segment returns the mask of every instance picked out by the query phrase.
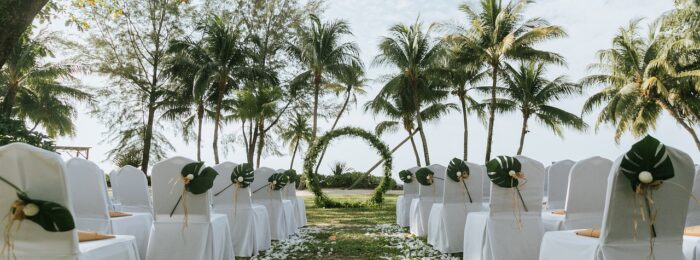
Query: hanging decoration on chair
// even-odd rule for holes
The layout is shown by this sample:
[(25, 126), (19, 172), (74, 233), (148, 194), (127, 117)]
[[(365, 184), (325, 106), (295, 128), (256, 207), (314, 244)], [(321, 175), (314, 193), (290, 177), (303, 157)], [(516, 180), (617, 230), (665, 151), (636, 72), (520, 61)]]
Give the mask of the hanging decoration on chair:
[(181, 201), (183, 202), (183, 208), (185, 219), (185, 227), (187, 224), (188, 215), (187, 200), (187, 193), (191, 193), (195, 195), (202, 194), (212, 188), (214, 180), (218, 174), (212, 167), (203, 167), (205, 162), (193, 162), (184, 166), (180, 174), (181, 174), (180, 181), (182, 181), (184, 185), (182, 193), (178, 199), (170, 214), (171, 218)]
[(247, 163), (243, 163), (235, 166), (232, 171), (230, 177), (231, 183), (224, 188), (214, 194), (214, 196), (218, 196), (226, 190), (236, 184), (236, 188), (245, 188), (249, 186), (254, 180), (253, 170), (251, 165)]
[(506, 156), (498, 156), (490, 161), (486, 164), (487, 170), (487, 174), (491, 181), (491, 182), (500, 187), (507, 188), (513, 188), (521, 202), (522, 205), (525, 212), (529, 212), (519, 188), (526, 182), (525, 175), (522, 171), (521, 163), (514, 157)]
[(418, 182), (422, 185), (427, 186), (431, 186), (434, 182), (435, 179), (440, 180), (444, 180), (443, 178), (437, 177), (434, 176), (434, 172), (430, 169), (426, 167), (423, 167), (416, 171), (415, 175)]
[(14, 245), (12, 237), (13, 230), (18, 230), (23, 220), (28, 220), (42, 227), (45, 231), (52, 232), (64, 232), (73, 230), (75, 227), (74, 219), (70, 211), (65, 207), (57, 203), (43, 200), (33, 199), (24, 191), (0, 176), (0, 180), (15, 190), (18, 198), (11, 206), (5, 218), (9, 219), (3, 230), (3, 245), (0, 251), (0, 256), (5, 259), (5, 252), (16, 259), (14, 252)]
[[(674, 177), (674, 167), (663, 143), (648, 135), (632, 146), (629, 151), (625, 154), (620, 163), (620, 172), (629, 180), (632, 190), (635, 194), (635, 202), (638, 203), (639, 214), (642, 220), (648, 224), (650, 232), (650, 248), (653, 253), (653, 240), (656, 236), (656, 232), (654, 224), (657, 209), (654, 207), (653, 196), (653, 192), (661, 187), (664, 181)], [(635, 217), (634, 224), (636, 234), (637, 220)]]
[(299, 176), (294, 169), (289, 169), (283, 172), (285, 173), (283, 174), (287, 175), (288, 179), (288, 183), (294, 183), (298, 184), (299, 182)]
[(458, 158), (453, 158), (449, 163), (446, 171), (446, 175), (452, 180), (456, 182), (460, 182), (464, 185), (465, 191), (470, 203), (473, 203), (473, 201), (467, 185), (465, 181), (469, 178), (470, 174), (469, 168), (465, 161)]
[(413, 182), (413, 173), (408, 170), (403, 170), (399, 172), (399, 176), (400, 178), (403, 182), (408, 184)]
[(271, 175), (268, 179), (269, 186), (270, 186), (272, 190), (279, 190), (285, 187), (289, 181), (288, 176), (284, 173), (276, 173)]

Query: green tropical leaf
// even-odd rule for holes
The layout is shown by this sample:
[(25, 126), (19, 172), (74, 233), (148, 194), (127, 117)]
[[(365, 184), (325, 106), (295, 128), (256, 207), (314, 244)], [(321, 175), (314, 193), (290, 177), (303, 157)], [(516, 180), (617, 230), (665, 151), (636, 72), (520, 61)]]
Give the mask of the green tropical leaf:
[(432, 185), (433, 181), (434, 172), (428, 168), (426, 167), (422, 167), (424, 168), (420, 168), (415, 174), (417, 180), (421, 185), (428, 186)]
[(469, 173), (469, 168), (465, 161), (457, 158), (453, 158), (449, 163), (446, 172), (447, 176), (452, 180), (456, 182), (461, 182), (462, 178), (466, 178), (469, 176), (470, 172)]
[(186, 178), (191, 174), (193, 177), (186, 185), (186, 189), (190, 192), (194, 194), (200, 194), (204, 193), (213, 187), (214, 180), (218, 174), (213, 168), (209, 167), (202, 168), (204, 164), (203, 162), (194, 162), (188, 164), (184, 166), (181, 172), (181, 175)]
[(287, 184), (289, 180), (287, 175), (283, 173), (276, 173), (271, 175), (268, 179), (268, 181), (274, 190), (279, 190), (283, 188)]
[(412, 183), (413, 179), (413, 174), (408, 170), (403, 170), (399, 172), (399, 176), (401, 180), (405, 183)]
[(254, 178), (253, 169), (251, 165), (247, 163), (243, 163), (236, 166), (233, 170), (231, 174), (231, 181), (234, 183), (240, 183), (240, 188), (245, 188), (249, 186), (254, 180)]
[(651, 181), (666, 180), (674, 177), (674, 170), (672, 162), (667, 153), (665, 145), (653, 137), (648, 135), (633, 145), (623, 158), (620, 164), (620, 170), (630, 181), (632, 189), (635, 190), (639, 184), (642, 184), (640, 180), (640, 173), (645, 172), (649, 172), (653, 178)]
[(57, 203), (49, 201), (39, 200), (33, 200), (24, 194), (18, 193), (18, 196), (26, 205), (31, 203), (36, 205), (39, 209), (36, 215), (32, 216), (25, 216), (25, 218), (41, 226), (45, 230), (51, 232), (63, 232), (75, 229), (75, 225), (73, 217), (70, 210)]
[(298, 183), (299, 181), (299, 177), (295, 170), (293, 169), (289, 169), (284, 172), (285, 175), (287, 175), (289, 184), (290, 183)]
[(509, 174), (512, 170), (516, 173), (520, 173), (522, 169), (521, 168), (521, 164), (516, 158), (508, 156), (498, 156), (487, 163), (487, 168), (488, 176), (494, 184), (500, 187), (508, 188), (517, 187), (520, 181)]

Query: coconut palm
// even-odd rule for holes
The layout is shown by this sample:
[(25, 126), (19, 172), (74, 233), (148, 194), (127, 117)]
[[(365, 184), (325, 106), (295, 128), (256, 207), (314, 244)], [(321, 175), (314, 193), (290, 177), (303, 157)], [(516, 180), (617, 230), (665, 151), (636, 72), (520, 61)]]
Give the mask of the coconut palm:
[(589, 113), (599, 106), (603, 107), (596, 120), (596, 126), (606, 123), (616, 125), (615, 139), (618, 143), (621, 135), (628, 131), (637, 137), (646, 134), (650, 128), (654, 128), (659, 117), (664, 110), (690, 134), (700, 151), (700, 141), (693, 126), (698, 122), (700, 107), (699, 93), (695, 87), (695, 81), (690, 76), (695, 73), (684, 72), (679, 69), (673, 56), (666, 56), (662, 50), (666, 44), (661, 37), (656, 34), (656, 27), (652, 26), (647, 38), (640, 36), (638, 27), (640, 20), (636, 19), (631, 21), (628, 26), (620, 28), (618, 34), (613, 38), (612, 48), (599, 51), (598, 55), (600, 62), (589, 66), (597, 72), (582, 79), (582, 84), (591, 86), (602, 85), (602, 89), (588, 98), (583, 107), (583, 113)]
[(40, 34), (33, 39), (28, 38), (32, 31), (27, 31), (9, 54), (6, 64), (0, 71), (0, 84), (5, 93), (2, 105), (1, 116), (8, 117), (16, 116), (21, 119), (31, 121), (34, 125), (33, 130), (38, 126), (42, 126), (50, 137), (63, 136), (72, 136), (75, 132), (75, 127), (72, 121), (77, 115), (74, 105), (76, 101), (90, 101), (91, 95), (70, 84), (76, 79), (70, 74), (77, 70), (75, 66), (58, 63), (42, 62), (42, 59), (53, 57), (53, 53), (45, 43), (57, 39), (52, 35), (44, 35)]
[[(335, 93), (338, 97), (342, 92), (345, 97), (340, 109), (331, 127), (330, 131), (335, 129), (340, 119), (345, 113), (350, 102), (356, 103), (357, 99), (357, 95), (364, 95), (366, 92), (364, 88), (368, 80), (364, 76), (364, 70), (360, 63), (341, 72), (336, 78), (338, 82), (330, 84), (326, 87), (332, 88)], [(319, 158), (314, 172), (317, 173), (326, 152), (327, 147), (324, 147)]]
[[(526, 134), (530, 132), (528, 128), (529, 120), (533, 118), (552, 130), (557, 136), (563, 136), (562, 127), (570, 127), (579, 130), (583, 130), (588, 127), (583, 120), (578, 116), (553, 106), (550, 104), (565, 97), (583, 93), (580, 85), (569, 82), (565, 76), (559, 76), (551, 80), (546, 79), (544, 74), (546, 73), (545, 64), (540, 62), (525, 62), (514, 68), (509, 64), (505, 64), (503, 79), (505, 86), (497, 88), (502, 97), (498, 101), (502, 106), (502, 110), (507, 111), (519, 110), (523, 119), (521, 130), (519, 146), (517, 150), (517, 155), (522, 155)], [(479, 87), (482, 91), (489, 92), (491, 87)]]
[(491, 73), (491, 103), (489, 107), (489, 111), (485, 161), (489, 161), (491, 157), (493, 133), (496, 111), (496, 94), (499, 74), (506, 60), (532, 60), (564, 64), (564, 57), (554, 53), (536, 49), (532, 46), (547, 40), (567, 36), (561, 27), (551, 25), (546, 21), (540, 18), (532, 18), (524, 21), (524, 9), (531, 1), (527, 0), (509, 1), (504, 5), (501, 0), (480, 0), (480, 11), (466, 3), (460, 6), (460, 10), (467, 15), (468, 21), (464, 24), (468, 24), (472, 27), (452, 37), (462, 42), (465, 49), (463, 60), (480, 60), (490, 67)]
[(311, 139), (312, 133), (311, 129), (308, 123), (308, 117), (301, 113), (297, 112), (287, 127), (281, 128), (282, 130), (280, 136), (283, 140), (285, 145), (289, 145), (290, 152), (292, 153), (292, 156), (290, 164), (289, 169), (293, 169), (294, 162), (297, 152), (301, 147), (303, 142), (309, 143)]
[(340, 20), (336, 20), (328, 22), (322, 22), (319, 17), (310, 14), (308, 25), (297, 28), (297, 34), (293, 42), (289, 44), (288, 49), (289, 54), (295, 59), (300, 62), (305, 71), (301, 72), (293, 81), (310, 83), (313, 94), (312, 131), (312, 142), (316, 139), (318, 126), (318, 117), (319, 99), (323, 93), (322, 84), (331, 78), (339, 76), (342, 72), (352, 69), (353, 64), (360, 64), (358, 56), (359, 53), (358, 48), (354, 42), (341, 42), (342, 38), (348, 36), (353, 35), (347, 22)]
[[(386, 96), (378, 95), (372, 100), (368, 102), (364, 105), (365, 111), (371, 111), (374, 115), (382, 114), (390, 119), (377, 124), (374, 131), (379, 135), (389, 132), (395, 132), (402, 128), (408, 133), (416, 160), (416, 165), (421, 166), (420, 156), (416, 145), (413, 136), (416, 126), (416, 115), (413, 103), (410, 98), (399, 96)], [(427, 101), (431, 103), (426, 104), (420, 114), (422, 119), (426, 122), (437, 120), (443, 115), (448, 113), (452, 110), (457, 110), (457, 105), (450, 103), (445, 104), (433, 101)]]
[(388, 75), (388, 81), (380, 91), (379, 96), (394, 95), (400, 95), (408, 98), (412, 105), (415, 118), (423, 146), (425, 164), (430, 166), (430, 160), (428, 146), (423, 125), (423, 119), (421, 114), (416, 111), (422, 111), (421, 106), (426, 96), (432, 95), (431, 93), (440, 87), (431, 77), (431, 71), (435, 66), (442, 50), (442, 45), (438, 42), (432, 41), (429, 35), (430, 29), (424, 32), (420, 22), (416, 21), (413, 25), (398, 24), (391, 27), (389, 31), (389, 35), (382, 38), (379, 45), (380, 54), (376, 56), (373, 62), (376, 65), (383, 65), (395, 68), (398, 72)]

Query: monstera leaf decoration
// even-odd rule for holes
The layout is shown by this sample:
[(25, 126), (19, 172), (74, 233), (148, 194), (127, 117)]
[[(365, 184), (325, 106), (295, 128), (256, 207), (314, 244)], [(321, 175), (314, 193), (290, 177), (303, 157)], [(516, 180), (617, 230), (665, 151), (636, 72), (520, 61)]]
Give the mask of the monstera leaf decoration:
[(204, 162), (193, 162), (185, 165), (181, 171), (181, 176), (186, 179), (185, 184), (185, 189), (190, 192), (194, 194), (200, 194), (204, 193), (210, 189), (213, 185), (214, 180), (218, 173), (213, 168), (209, 167), (203, 167)]
[(494, 184), (500, 187), (508, 188), (517, 187), (519, 183), (517, 176), (521, 175), (521, 164), (516, 158), (508, 156), (498, 156), (490, 161), (486, 164), (488, 175), (491, 180)]
[[(73, 230), (75, 227), (74, 221), (71, 213), (68, 209), (57, 203), (49, 201), (31, 199), (24, 192), (18, 192), (17, 195), (21, 202), (14, 204), (17, 205), (22, 205), (24, 218), (33, 222), (41, 226), (45, 230), (51, 232), (63, 232)], [(13, 208), (12, 213), (14, 214), (17, 208)]]
[(457, 158), (453, 158), (449, 163), (446, 172), (447, 176), (452, 180), (456, 182), (460, 182), (464, 179), (468, 178), (469, 174), (470, 174), (468, 165), (467, 165), (465, 161)]
[(279, 190), (283, 188), (287, 184), (289, 180), (287, 175), (283, 173), (276, 173), (272, 175), (268, 178), (268, 182), (271, 186), (273, 190)]
[(233, 168), (231, 175), (231, 179), (232, 183), (237, 184), (242, 188), (248, 187), (254, 180), (253, 169), (251, 165), (247, 163), (243, 163), (238, 165)]
[(289, 184), (290, 183), (298, 183), (299, 181), (299, 177), (294, 169), (289, 169), (284, 172), (285, 175), (287, 175)]
[(413, 179), (413, 173), (408, 170), (403, 170), (399, 172), (399, 176), (401, 180), (405, 183), (412, 183)]
[(623, 158), (620, 164), (620, 170), (623, 175), (629, 179), (631, 186), (635, 192), (640, 185), (660, 184), (661, 181), (674, 177), (674, 170), (672, 162), (668, 155), (665, 145), (653, 137), (647, 136), (633, 145)]
[(434, 172), (425, 166), (424, 168), (420, 168), (415, 174), (417, 180), (421, 185), (428, 186), (432, 185), (434, 181)]

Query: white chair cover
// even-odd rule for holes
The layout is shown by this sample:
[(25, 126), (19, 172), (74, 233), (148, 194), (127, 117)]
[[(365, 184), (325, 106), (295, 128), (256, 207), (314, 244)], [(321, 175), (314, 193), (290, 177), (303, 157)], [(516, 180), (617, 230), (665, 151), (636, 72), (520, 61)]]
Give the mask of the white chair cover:
[[(692, 197), (689, 202), (688, 213), (686, 220), (686, 227), (695, 226), (700, 225), (700, 206)], [(694, 197), (700, 199), (700, 169), (696, 165), (695, 172), (695, 177), (694, 182), (692, 188), (692, 193)]]
[[(146, 260), (152, 260), (161, 259), (165, 260), (176, 259), (228, 260), (234, 258), (233, 246), (227, 217), (222, 214), (210, 214), (209, 192), (197, 195), (187, 192), (186, 197), (182, 199), (171, 218), (170, 214), (178, 199), (183, 192), (184, 188), (180, 172), (185, 165), (195, 161), (182, 157), (174, 157), (155, 164), (152, 169), (151, 179), (155, 220), (152, 230)], [(187, 218), (184, 213), (186, 206), (188, 210)]]
[[(413, 177), (413, 181), (410, 183), (403, 183), (403, 195), (400, 195), (397, 199), (396, 206), (396, 210), (397, 224), (402, 227), (407, 227), (410, 223), (410, 208), (412, 200), (418, 196), (418, 192), (420, 184)], [(421, 167), (414, 167), (407, 170), (414, 174)]]
[(149, 194), (148, 181), (147, 183), (146, 175), (139, 169), (128, 165), (123, 167), (116, 172), (117, 179), (112, 181), (112, 185), (113, 193), (118, 194), (121, 210), (128, 212), (137, 212), (153, 214), (153, 210), (152, 201)]
[[(488, 206), (489, 200), (490, 202), (491, 184), (490, 180), (488, 177), (484, 177), (483, 179), (482, 177), (482, 185), (483, 195), (482, 199), (484, 203), (485, 206)], [(485, 165), (481, 165), (481, 166), (485, 173), (486, 172), (486, 168)]]
[(105, 174), (95, 163), (81, 158), (72, 158), (66, 162), (68, 187), (72, 197), (75, 216), (76, 228), (80, 230), (90, 231), (120, 235), (130, 235), (135, 237), (139, 250), (140, 255), (145, 256), (148, 245), (148, 240), (153, 218), (150, 213), (130, 213), (132, 216), (127, 216), (115, 218), (110, 218), (107, 194), (106, 189)]
[(545, 180), (544, 189), (544, 193), (545, 201), (544, 201), (546, 204), (547, 194), (548, 196), (549, 182), (549, 171), (551, 167), (551, 165), (547, 165), (545, 168), (544, 175)]
[(570, 171), (575, 162), (571, 160), (562, 160), (551, 165), (547, 173), (547, 181), (548, 185), (547, 190), (547, 200), (546, 207), (551, 210), (560, 209), (564, 209), (565, 205), (568, 187)]
[[(524, 156), (516, 156), (522, 166), (522, 171), (527, 179), (526, 183), (519, 188), (529, 212), (523, 211), (521, 203), (514, 189), (508, 188), (502, 188), (492, 184), (491, 191), (490, 212), (476, 212), (468, 214), (464, 232), (464, 259), (483, 259), (487, 260), (494, 259), (520, 259), (524, 260), (537, 259), (543, 231), (540, 214), (541, 214), (544, 180), (544, 167), (541, 163)], [(519, 214), (520, 224), (516, 221), (513, 205), (517, 205), (520, 210)]]
[[(296, 223), (297, 228), (301, 227), (306, 226), (307, 222), (304, 198), (297, 197), (296, 192), (296, 188), (297, 182), (289, 182), (285, 187), (282, 192), (284, 200), (290, 200), (292, 203), (294, 208), (294, 212)], [(277, 172), (282, 173), (287, 170), (282, 169), (278, 169)]]
[[(428, 243), (432, 245), (438, 250), (444, 253), (455, 253), (462, 252), (463, 248), (464, 228), (467, 216), (471, 212), (477, 212), (481, 211), (482, 205), (482, 179), (486, 178), (484, 170), (480, 165), (467, 162), (470, 172), (469, 178), (463, 182), (456, 182), (447, 177), (444, 184), (443, 203), (434, 203), (431, 210), (428, 227)], [(468, 188), (472, 199), (470, 203), (465, 187), (465, 183)]]
[[(649, 227), (642, 222), (638, 214), (639, 209), (628, 180), (619, 171), (619, 166), (623, 155), (616, 160), (609, 176), (604, 216), (599, 239), (581, 236), (577, 236), (574, 231), (559, 231), (547, 232), (543, 239), (540, 260), (557, 259), (608, 259), (647, 259), (650, 253), (649, 236)], [(675, 173), (671, 181), (681, 186), (666, 183), (653, 193), (655, 204), (657, 211), (655, 226), (657, 236), (654, 241), (654, 259), (684, 259), (682, 248), (683, 242), (682, 238), (689, 197), (688, 190), (693, 182), (694, 174), (693, 161), (688, 155), (674, 148), (666, 146), (667, 152), (672, 161)], [(638, 219), (638, 223), (636, 233), (634, 225), (634, 219)]]
[[(108, 206), (111, 211), (120, 211), (121, 209), (120, 203), (118, 201), (118, 195), (114, 193), (113, 187), (111, 197), (109, 191), (109, 187), (108, 185), (106, 190), (105, 188), (105, 192), (107, 193), (108, 202)], [(116, 170), (111, 170), (108, 175), (110, 180), (110, 183), (113, 183), (113, 178), (117, 178)]]
[[(219, 194), (213, 197), (213, 206), (214, 212), (227, 215), (231, 232), (233, 239), (233, 247), (237, 257), (250, 257), (257, 254), (258, 251), (265, 250), (270, 247), (270, 233), (268, 216), (266, 208), (261, 205), (253, 206), (249, 187), (243, 188), (239, 188), (235, 185), (228, 187), (231, 183), (230, 176), (236, 164), (229, 162), (224, 162), (213, 167), (219, 174), (215, 179), (212, 191)], [(262, 244), (258, 244), (258, 240), (266, 239)], [(258, 210), (263, 214), (255, 214)], [(264, 237), (259, 239), (258, 236)]]
[[(269, 215), (271, 238), (274, 240), (284, 240), (294, 233), (296, 228), (295, 226), (294, 211), (291, 201), (286, 201), (282, 200), (281, 190), (274, 191), (269, 187), (268, 178), (276, 172), (272, 169), (265, 167), (261, 167), (254, 171), (254, 181), (250, 186), (252, 193), (253, 202), (266, 206)], [(291, 224), (291, 228), (287, 226)]]
[[(139, 260), (138, 248), (133, 237), (129, 236), (118, 236), (112, 239), (90, 242), (79, 243), (77, 231), (59, 232), (47, 232), (38, 225), (25, 219), (22, 224), (12, 231), (12, 237), (14, 244), (14, 253), (18, 259), (27, 260), (39, 260), (48, 259), (69, 260), (82, 259), (97, 260), (118, 259)], [(21, 143), (15, 143), (0, 147), (0, 164), (2, 168), (0, 176), (27, 192), (31, 198), (55, 202), (71, 209), (72, 205), (67, 186), (65, 164), (58, 154)], [(5, 212), (17, 198), (16, 191), (0, 181), (0, 209)], [(5, 227), (9, 218), (0, 217), (0, 226)], [(0, 244), (4, 243), (4, 236), (0, 236)]]
[(423, 236), (427, 235), (430, 212), (434, 203), (441, 203), (445, 180), (440, 180), (445, 178), (446, 167), (438, 164), (434, 164), (427, 167), (429, 169), (434, 173), (434, 179), (433, 184), (429, 186), (419, 185), (419, 192), (418, 197), (412, 200), (410, 210), (410, 232), (418, 236)]

